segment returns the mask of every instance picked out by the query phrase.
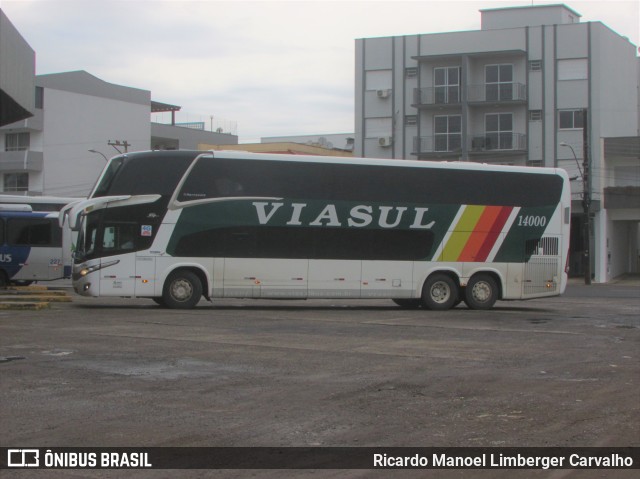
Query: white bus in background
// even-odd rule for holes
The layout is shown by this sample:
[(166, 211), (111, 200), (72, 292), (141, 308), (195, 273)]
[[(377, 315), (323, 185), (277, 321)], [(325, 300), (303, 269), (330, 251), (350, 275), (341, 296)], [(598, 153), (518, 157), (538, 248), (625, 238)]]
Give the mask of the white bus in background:
[(26, 285), (36, 281), (48, 281), (62, 279), (71, 277), (71, 260), (74, 235), (68, 227), (62, 228), (59, 224), (59, 210), (69, 203), (78, 200), (74, 198), (50, 197), (36, 197), (9, 195), (0, 195), (0, 288), (12, 284)]
[(570, 200), (569, 180), (564, 170), (479, 164), (255, 154), (240, 152), (153, 151), (127, 154), (111, 158), (89, 199), (65, 211), (72, 228), (80, 230), (72, 280), (77, 293), (89, 296), (145, 297), (171, 308), (193, 308), (201, 298), (389, 298), (401, 306), (445, 310), (463, 301), (472, 309), (490, 309), (497, 300), (524, 299), (558, 295), (565, 290), (569, 238)]
[(17, 204), (30, 206), (32, 211), (41, 212), (58, 212), (65, 206), (69, 204), (85, 198), (69, 197), (47, 196), (30, 196), (16, 195), (0, 194), (0, 204), (7, 205), (13, 205)]

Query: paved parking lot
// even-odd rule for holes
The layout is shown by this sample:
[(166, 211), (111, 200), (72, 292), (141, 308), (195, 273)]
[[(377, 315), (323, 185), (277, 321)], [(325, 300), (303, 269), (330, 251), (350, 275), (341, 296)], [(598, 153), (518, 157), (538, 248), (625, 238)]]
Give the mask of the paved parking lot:
[(414, 311), (397, 308), (391, 301), (230, 301), (203, 302), (192, 311), (165, 310), (146, 300), (74, 298), (73, 303), (53, 304), (51, 309), (39, 311), (0, 311), (0, 378), (0, 417), (3, 446), (422, 446), (640, 446), (640, 289), (637, 284), (585, 285), (573, 281), (564, 297), (524, 302), (498, 303), (494, 311), (471, 311), (462, 306), (447, 312)]

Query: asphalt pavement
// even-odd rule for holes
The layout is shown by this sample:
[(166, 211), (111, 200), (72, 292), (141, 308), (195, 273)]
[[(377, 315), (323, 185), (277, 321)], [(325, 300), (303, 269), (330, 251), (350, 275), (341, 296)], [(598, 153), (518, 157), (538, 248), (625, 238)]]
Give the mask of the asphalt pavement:
[[(574, 278), (563, 297), (529, 301), (499, 302), (493, 311), (470, 311), (463, 305), (446, 312), (401, 309), (389, 301), (278, 301), (242, 300), (202, 301), (194, 311), (164, 310), (148, 300), (73, 297), (72, 303), (57, 303), (42, 311), (0, 311), (0, 419), (3, 447), (156, 446), (412, 446), (417, 447), (640, 446), (640, 288), (633, 282), (586, 286)], [(389, 477), (381, 471), (181, 471), (141, 471), (125, 477)], [(429, 477), (634, 477), (627, 471), (558, 471), (471, 471), (431, 471)], [(29, 477), (123, 477), (120, 471), (29, 471)], [(403, 477), (425, 477), (427, 473), (403, 471)]]

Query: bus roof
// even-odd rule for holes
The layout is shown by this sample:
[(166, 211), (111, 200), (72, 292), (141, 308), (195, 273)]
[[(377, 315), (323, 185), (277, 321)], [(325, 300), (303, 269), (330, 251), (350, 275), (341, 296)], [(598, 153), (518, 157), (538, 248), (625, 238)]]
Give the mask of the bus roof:
[(237, 159), (246, 159), (274, 161), (308, 162), (323, 163), (348, 164), (399, 167), (438, 168), (465, 170), (492, 171), (547, 174), (565, 174), (564, 170), (556, 168), (505, 165), (458, 161), (432, 161), (397, 159), (364, 158), (354, 157), (336, 157), (326, 156), (271, 154), (246, 152), (234, 150), (221, 150), (217, 151), (200, 152), (204, 154), (212, 154), (214, 158)]
[(344, 157), (258, 153), (236, 150), (199, 151), (195, 150), (154, 150), (128, 153), (114, 157), (111, 161), (115, 159), (124, 157), (130, 159), (156, 157), (160, 158), (193, 159), (201, 155), (210, 155), (215, 158), (236, 159), (245, 159), (271, 161), (281, 161), (364, 165), (380, 166), (426, 168), (485, 171), (512, 172), (535, 174), (553, 174), (567, 176), (565, 170), (559, 168), (520, 166), (458, 161), (429, 161), (419, 160), (366, 158), (352, 157)]
[(0, 204), (0, 212), (21, 212), (32, 213), (32, 207), (27, 204)]

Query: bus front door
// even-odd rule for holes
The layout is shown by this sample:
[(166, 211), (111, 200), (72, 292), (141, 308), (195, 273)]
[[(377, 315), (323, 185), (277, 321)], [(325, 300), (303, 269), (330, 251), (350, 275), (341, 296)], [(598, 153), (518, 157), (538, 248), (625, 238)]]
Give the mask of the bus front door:
[(104, 225), (104, 229), (102, 241), (102, 251), (104, 255), (101, 259), (103, 268), (99, 270), (100, 278), (100, 295), (111, 296), (134, 296), (136, 281), (136, 264), (134, 251), (135, 247), (135, 241), (138, 228), (136, 223), (122, 222), (111, 222)]

